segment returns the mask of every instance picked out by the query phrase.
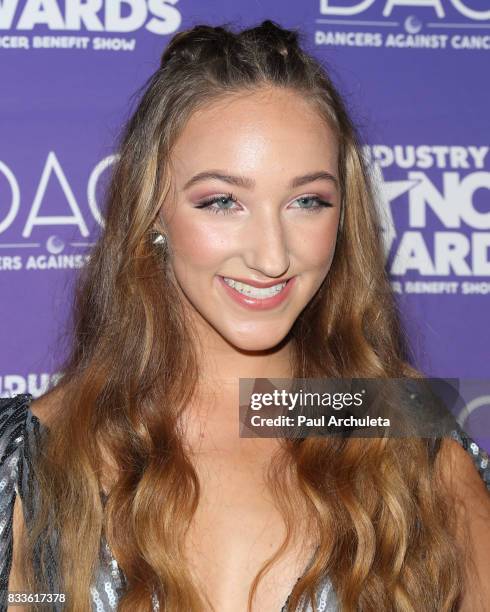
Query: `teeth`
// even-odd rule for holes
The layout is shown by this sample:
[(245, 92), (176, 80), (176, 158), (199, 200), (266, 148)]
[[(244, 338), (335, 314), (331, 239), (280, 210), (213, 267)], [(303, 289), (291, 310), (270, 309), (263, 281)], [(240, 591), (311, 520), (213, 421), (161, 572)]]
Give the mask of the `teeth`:
[(231, 287), (243, 294), (247, 296), (260, 299), (264, 299), (272, 297), (280, 293), (287, 283), (285, 282), (266, 288), (260, 288), (254, 287), (250, 285), (239, 282), (229, 278), (224, 277), (224, 281)]

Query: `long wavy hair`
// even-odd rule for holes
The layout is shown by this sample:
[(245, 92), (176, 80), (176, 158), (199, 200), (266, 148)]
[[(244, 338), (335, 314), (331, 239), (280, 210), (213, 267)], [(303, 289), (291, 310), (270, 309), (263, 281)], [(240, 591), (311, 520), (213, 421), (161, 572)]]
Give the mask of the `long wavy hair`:
[[(90, 609), (89, 588), (98, 564), (100, 539), (104, 535), (127, 581), (118, 609), (122, 612), (151, 610), (153, 592), (163, 612), (201, 611), (210, 603), (193, 580), (184, 558), (184, 538), (199, 502), (199, 478), (183, 444), (179, 420), (194, 395), (199, 372), (194, 333), (164, 259), (150, 238), (155, 228), (163, 230), (159, 211), (172, 200), (169, 162), (173, 144), (195, 109), (221, 98), (265, 87), (286, 88), (308, 99), (338, 138), (342, 216), (334, 259), (323, 284), (290, 329), (294, 377), (421, 377), (409, 364), (409, 353), (385, 267), (380, 226), (360, 137), (325, 66), (302, 49), (298, 33), (268, 21), (237, 33), (228, 28), (202, 25), (175, 34), (163, 54), (161, 64), (149, 80), (124, 131), (107, 195), (104, 230), (81, 274), (75, 294), (72, 349), (62, 368), (64, 376), (52, 392), (57, 397), (48, 436), (34, 466), (41, 493), (39, 508), (26, 545), (24, 570), (35, 591), (48, 581), (44, 562), (34, 576), (31, 560), (55, 532), (59, 537), (59, 580), (68, 599), (66, 610), (80, 612)], [(347, 439), (314, 437), (301, 440), (282, 440), (283, 453), (270, 464), (269, 482), (286, 527), (286, 540), (255, 577), (249, 593), (249, 611), (260, 579), (285, 550), (297, 528), (287, 482), (293, 479), (314, 520), (318, 547), (309, 568), (293, 588), (288, 607), (296, 610), (304, 596), (314, 604), (315, 588), (328, 573), (343, 611), (455, 611), (462, 592), (463, 576), (444, 487), (435, 468), (440, 439), (434, 444), (424, 439)], [(101, 489), (109, 495), (103, 504)]]

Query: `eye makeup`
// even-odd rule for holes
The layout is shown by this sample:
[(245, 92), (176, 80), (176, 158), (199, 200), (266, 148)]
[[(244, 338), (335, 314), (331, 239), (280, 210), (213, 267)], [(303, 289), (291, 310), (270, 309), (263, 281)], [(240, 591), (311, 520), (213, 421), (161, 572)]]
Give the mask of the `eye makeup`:
[[(205, 199), (198, 204), (195, 208), (202, 209), (217, 214), (234, 214), (239, 211), (232, 208), (222, 208), (212, 207), (218, 204), (222, 204), (227, 200), (231, 201), (233, 204), (237, 203), (237, 198), (231, 193), (224, 195), (213, 196)], [(316, 195), (307, 195), (298, 197), (294, 200), (295, 202), (301, 200), (311, 201), (317, 205), (303, 208), (299, 207), (299, 208), (308, 212), (317, 212), (323, 208), (327, 208), (335, 206), (332, 203), (325, 200)]]

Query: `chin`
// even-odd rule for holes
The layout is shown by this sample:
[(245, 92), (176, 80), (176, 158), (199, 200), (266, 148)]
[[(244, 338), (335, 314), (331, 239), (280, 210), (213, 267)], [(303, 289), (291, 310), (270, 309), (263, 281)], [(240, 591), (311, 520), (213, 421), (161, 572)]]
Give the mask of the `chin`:
[(245, 351), (264, 351), (272, 349), (281, 343), (287, 334), (287, 330), (284, 334), (270, 333), (261, 333), (257, 331), (241, 334), (234, 333), (224, 335), (224, 338), (237, 349)]

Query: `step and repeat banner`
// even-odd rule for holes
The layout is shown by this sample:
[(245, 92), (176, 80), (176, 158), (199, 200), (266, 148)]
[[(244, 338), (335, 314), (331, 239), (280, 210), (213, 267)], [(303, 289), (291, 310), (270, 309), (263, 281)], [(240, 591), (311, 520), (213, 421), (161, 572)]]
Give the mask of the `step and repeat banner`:
[[(114, 143), (142, 85), (157, 66), (162, 52), (173, 33), (200, 23), (241, 28), (268, 19), (302, 31), (304, 47), (322, 60), (345, 98), (365, 143), (365, 153), (378, 186), (387, 266), (402, 311), (416, 366), (430, 376), (466, 380), (490, 380), (490, 117), (490, 4), (483, 0), (233, 0), (0, 0), (0, 274), (1, 308), (0, 397), (28, 391), (37, 397), (55, 379), (69, 340), (65, 332), (74, 279), (101, 230), (103, 221), (101, 196), (114, 160)], [(461, 424), (483, 438), (490, 438), (490, 395), (477, 383), (478, 392), (460, 418)]]

